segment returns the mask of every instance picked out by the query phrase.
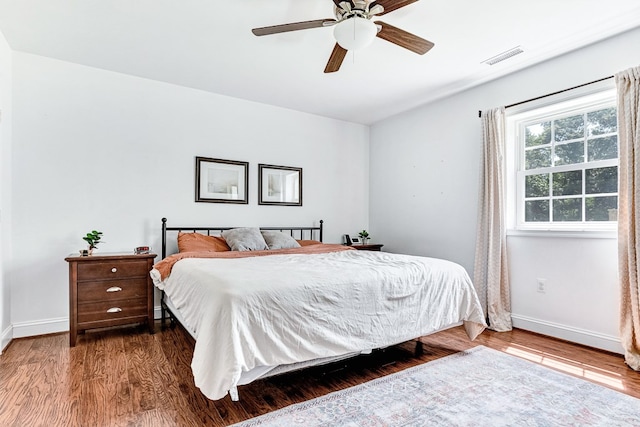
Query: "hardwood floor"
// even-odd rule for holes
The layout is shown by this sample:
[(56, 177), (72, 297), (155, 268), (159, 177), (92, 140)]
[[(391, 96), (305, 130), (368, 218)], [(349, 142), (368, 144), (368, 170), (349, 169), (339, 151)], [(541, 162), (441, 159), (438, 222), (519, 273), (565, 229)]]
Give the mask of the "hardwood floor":
[(415, 343), (406, 343), (346, 361), (257, 381), (249, 385), (239, 387), (240, 402), (233, 402), (227, 397), (218, 401), (209, 401), (194, 385), (190, 367), (193, 347), (180, 328), (161, 330), (158, 324), (155, 335), (148, 335), (143, 328), (125, 328), (87, 333), (80, 336), (76, 347), (70, 349), (68, 333), (14, 340), (0, 358), (0, 426), (224, 426), (395, 372), (479, 345), (483, 345), (521, 357), (640, 398), (640, 374), (626, 367), (621, 356), (519, 330), (505, 333), (486, 331), (474, 342), (470, 342), (460, 327), (422, 338), (424, 354), (415, 356)]

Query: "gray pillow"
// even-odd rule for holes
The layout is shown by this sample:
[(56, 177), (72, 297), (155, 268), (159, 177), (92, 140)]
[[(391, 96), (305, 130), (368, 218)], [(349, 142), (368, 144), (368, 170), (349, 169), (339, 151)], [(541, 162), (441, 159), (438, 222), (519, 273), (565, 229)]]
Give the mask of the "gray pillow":
[(233, 252), (234, 251), (242, 251), (265, 250), (269, 249), (263, 237), (258, 228), (235, 228), (237, 229), (227, 230), (222, 232), (222, 236)]
[(277, 249), (281, 249), (296, 248), (301, 246), (294, 238), (289, 235), (282, 232), (276, 231), (261, 231), (262, 235), (270, 250)]

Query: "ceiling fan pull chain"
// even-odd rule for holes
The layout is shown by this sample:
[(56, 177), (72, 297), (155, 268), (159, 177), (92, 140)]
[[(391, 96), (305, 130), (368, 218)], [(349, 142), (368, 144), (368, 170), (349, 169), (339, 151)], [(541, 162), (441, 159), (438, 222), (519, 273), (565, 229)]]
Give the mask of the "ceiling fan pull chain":
[(353, 39), (355, 42), (356, 38), (356, 21), (353, 17), (352, 19), (353, 25)]

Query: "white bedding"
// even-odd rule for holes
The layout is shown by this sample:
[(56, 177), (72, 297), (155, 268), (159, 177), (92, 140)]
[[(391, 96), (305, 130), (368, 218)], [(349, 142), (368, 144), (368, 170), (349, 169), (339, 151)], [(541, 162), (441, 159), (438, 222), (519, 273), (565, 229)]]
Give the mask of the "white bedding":
[(471, 340), (485, 327), (483, 313), (471, 281), (462, 266), (445, 260), (377, 252), (354, 250), (317, 254), (276, 255), (236, 259), (196, 258), (182, 259), (174, 265), (170, 275), (161, 281), (157, 269), (151, 273), (157, 287), (165, 291), (181, 314), (188, 329), (194, 331), (196, 341), (192, 365), (195, 383), (209, 399), (220, 399), (237, 386), (242, 373), (263, 366), (272, 366), (346, 354), (395, 344), (428, 334), (464, 320)]

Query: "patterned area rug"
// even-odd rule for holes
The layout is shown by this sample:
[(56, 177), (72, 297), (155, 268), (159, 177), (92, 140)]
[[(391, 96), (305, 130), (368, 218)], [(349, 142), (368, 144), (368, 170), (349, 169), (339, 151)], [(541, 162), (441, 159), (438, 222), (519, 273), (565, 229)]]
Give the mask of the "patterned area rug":
[(321, 426), (325, 427), (348, 426), (600, 426), (640, 426), (640, 400), (604, 387), (563, 374), (483, 346), (474, 348), (353, 387), (305, 402), (293, 405), (235, 425), (244, 427), (255, 426)]

